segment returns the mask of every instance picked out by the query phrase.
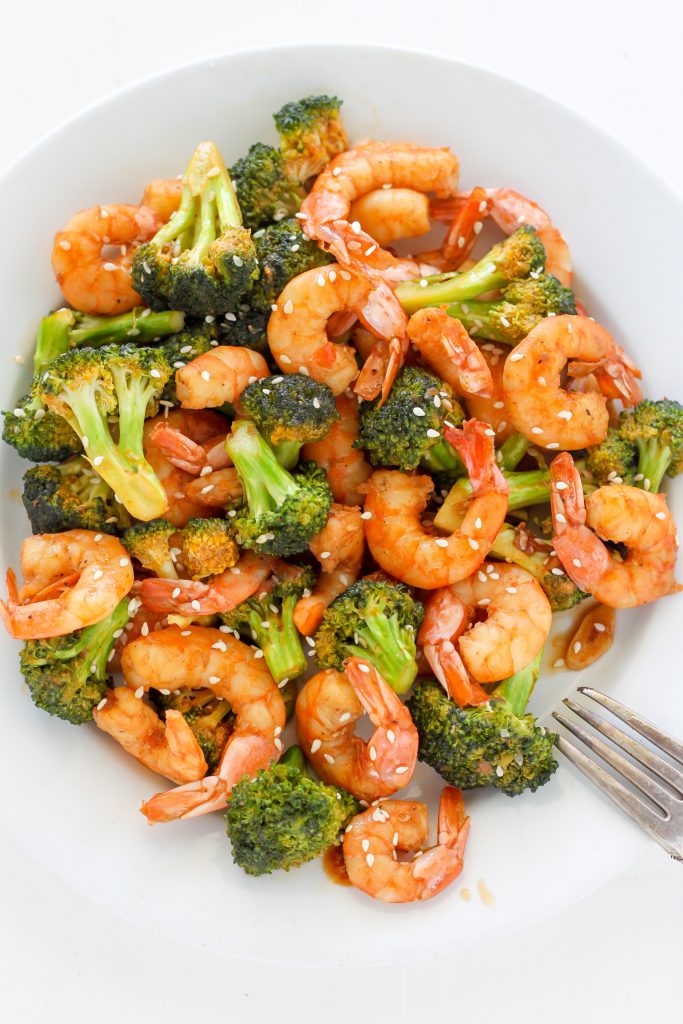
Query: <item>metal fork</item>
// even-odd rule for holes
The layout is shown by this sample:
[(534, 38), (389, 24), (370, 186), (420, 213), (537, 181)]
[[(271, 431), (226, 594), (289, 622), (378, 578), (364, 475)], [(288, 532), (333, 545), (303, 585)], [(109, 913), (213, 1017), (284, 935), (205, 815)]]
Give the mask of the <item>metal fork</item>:
[(674, 765), (615, 726), (568, 698), (562, 702), (565, 706), (628, 754), (653, 774), (649, 775), (596, 736), (558, 712), (553, 712), (554, 718), (652, 802), (647, 802), (630, 790), (583, 752), (578, 746), (559, 735), (556, 747), (647, 833), (675, 859), (683, 861), (683, 744), (616, 700), (589, 687), (578, 687), (579, 692), (596, 702), (672, 758), (680, 767)]

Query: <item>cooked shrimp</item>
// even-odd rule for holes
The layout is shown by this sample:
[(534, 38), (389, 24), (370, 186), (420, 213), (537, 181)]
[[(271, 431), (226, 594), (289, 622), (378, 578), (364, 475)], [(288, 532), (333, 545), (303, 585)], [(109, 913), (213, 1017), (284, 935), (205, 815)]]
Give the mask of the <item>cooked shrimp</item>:
[[(214, 470), (230, 467), (232, 463), (225, 447), (225, 441), (229, 431), (229, 423), (225, 420), (216, 425), (223, 429), (221, 433), (211, 437), (201, 444), (189, 437), (175, 426), (171, 425), (165, 418), (157, 422), (151, 436), (151, 441), (166, 459), (175, 466), (195, 476), (206, 476)], [(217, 421), (222, 418), (216, 415)]]
[(370, 290), (370, 284), (359, 276), (333, 265), (309, 270), (290, 281), (281, 294), (268, 323), (268, 342), (273, 356), (281, 370), (286, 373), (301, 372), (329, 386), (335, 395), (341, 395), (358, 374), (354, 350), (350, 345), (331, 342), (326, 332), (326, 324), (332, 314), (349, 309), (357, 313), (366, 303)]
[(322, 440), (304, 445), (302, 449), (302, 457), (307, 460), (314, 460), (319, 467), (324, 468), (335, 501), (350, 506), (363, 505), (365, 485), (372, 473), (372, 469), (366, 459), (363, 450), (353, 446), (359, 436), (359, 420), (358, 401), (352, 396), (345, 394), (336, 397), (336, 407), (340, 417), (334, 422), (330, 431)]
[(202, 477), (192, 479), (185, 485), (185, 494), (188, 499), (201, 505), (203, 511), (218, 508), (224, 510), (227, 505), (240, 499), (243, 494), (243, 490), (240, 478), (235, 468), (230, 467), (213, 471), (209, 479)]
[[(667, 507), (665, 496), (626, 485), (611, 485), (598, 488), (584, 499), (581, 479), (569, 453), (563, 453), (551, 463), (551, 505), (555, 530), (553, 545), (566, 572), (581, 589), (590, 593), (601, 603), (613, 608), (633, 607), (653, 601), (675, 590), (674, 572), (678, 546), (676, 524)], [(626, 547), (624, 559), (605, 545), (604, 540)]]
[(411, 189), (397, 188), (386, 189), (382, 188), (364, 194), (352, 203), (347, 218), (352, 222), (358, 221), (363, 231), (374, 238), (379, 245), (384, 248), (392, 242), (400, 239), (417, 237), (428, 233), (430, 229), (429, 210), (429, 200), (425, 194)]
[(218, 346), (197, 357), (176, 371), (176, 390), (179, 402), (185, 409), (198, 409), (215, 408), (227, 403), (234, 404), (248, 384), (269, 375), (270, 371), (265, 360), (259, 353), (242, 346)]
[(145, 188), (141, 205), (153, 210), (159, 219), (160, 224), (166, 224), (179, 207), (183, 188), (182, 178), (173, 179), (157, 179), (149, 182)]
[(110, 535), (79, 529), (55, 534), (33, 535), (22, 542), (21, 564), (24, 586), (18, 590), (14, 571), (7, 571), (8, 602), (0, 602), (0, 616), (8, 632), (16, 639), (37, 639), (65, 635), (106, 618), (132, 587), (134, 576), (129, 555), (118, 539)]
[(274, 559), (245, 551), (241, 556), (237, 564), (206, 581), (174, 580), (151, 578), (143, 580), (141, 586), (141, 598), (144, 606), (154, 612), (194, 617), (230, 611), (260, 589), (270, 577), (276, 564)]
[(122, 668), (127, 685), (132, 689), (195, 689), (209, 687), (215, 695), (229, 701), (235, 717), (235, 726), (222, 755), (217, 774), (153, 797), (143, 805), (142, 812), (153, 822), (196, 816), (225, 807), (232, 786), (245, 774), (250, 776), (279, 758), (282, 748), (280, 736), (285, 724), (285, 708), (282, 696), (262, 660), (257, 660), (253, 650), (232, 636), (215, 629), (191, 626), (183, 630), (173, 626), (137, 639), (126, 647), (122, 657)]
[(334, 599), (358, 579), (365, 549), (365, 541), (360, 507), (350, 507), (334, 503), (331, 507), (327, 524), (321, 533), (314, 537), (309, 547), (319, 561), (322, 570), (310, 595), (302, 597), (296, 605), (293, 618), (297, 628), (303, 635), (310, 636), (318, 630), (324, 611)]
[(475, 187), (469, 194), (455, 214), (442, 245), (443, 259), (447, 261), (449, 270), (459, 269), (469, 257), (482, 226), (482, 215), (488, 211), (488, 202), (486, 190), (480, 187)]
[[(130, 591), (131, 603), (128, 610), (131, 616), (116, 641), (113, 656), (108, 664), (109, 672), (116, 673), (121, 671), (120, 659), (124, 648), (128, 643), (142, 635), (146, 635), (151, 631), (166, 627), (169, 623), (167, 617), (164, 613), (156, 613), (142, 605), (140, 597), (141, 581), (135, 581)], [(133, 606), (132, 599), (137, 598)]]
[(410, 340), (428, 365), (461, 396), (473, 394), (490, 395), (492, 390), (491, 372), (483, 354), (460, 321), (449, 316), (444, 310), (436, 308), (419, 309), (410, 319), (407, 330)]
[(490, 395), (467, 394), (467, 408), (472, 416), (486, 423), (495, 431), (496, 441), (499, 445), (516, 432), (506, 409), (503, 382), (503, 377), (505, 362), (511, 350), (490, 342), (484, 342), (479, 346), (490, 372), (492, 381)]
[[(52, 267), (67, 302), (77, 310), (85, 313), (107, 315), (128, 312), (143, 301), (132, 285), (131, 266), (136, 247), (155, 235), (161, 223), (152, 209), (127, 204), (95, 206), (81, 211), (71, 218), (64, 229), (56, 233), (52, 253)], [(121, 247), (117, 255), (103, 254), (108, 246)]]
[(474, 497), (458, 530), (446, 538), (428, 533), (422, 524), (421, 517), (434, 486), (432, 478), (388, 470), (375, 471), (369, 481), (365, 510), (372, 514), (365, 522), (366, 539), (372, 554), (381, 567), (409, 585), (431, 590), (465, 579), (479, 568), (504, 521), (507, 510), (508, 485), (496, 465), (490, 428), (475, 420), (465, 421), (462, 430), (447, 427), (444, 432), (447, 439), (456, 449), (466, 465)]
[(488, 701), (489, 695), (469, 674), (454, 644), (470, 625), (470, 618), (466, 605), (452, 593), (451, 588), (441, 588), (432, 592), (425, 605), (425, 615), (418, 636), (418, 641), (425, 659), (436, 677), (451, 698), (460, 706), (476, 705)]
[[(506, 359), (503, 376), (505, 402), (513, 425), (536, 445), (549, 449), (575, 450), (598, 444), (605, 438), (609, 423), (609, 414), (605, 395), (592, 392), (567, 392), (561, 385), (561, 373), (569, 359), (576, 358), (598, 369), (607, 361), (618, 360), (617, 349), (610, 333), (590, 318), (566, 315), (542, 319)], [(623, 396), (628, 393), (632, 398), (640, 395), (631, 367), (621, 363)]]
[(182, 784), (200, 779), (206, 774), (207, 764), (198, 742), (181, 712), (172, 710), (165, 711), (165, 722), (157, 714), (155, 710), (138, 697), (126, 686), (119, 686), (106, 691), (106, 697), (92, 713), (97, 726), (118, 742), (122, 748), (146, 767), (178, 784)]
[[(357, 815), (346, 829), (343, 842), (344, 859), (349, 879), (353, 885), (374, 898), (391, 903), (404, 903), (429, 899), (446, 889), (462, 871), (470, 820), (465, 814), (462, 792), (447, 785), (442, 791), (439, 805), (437, 845), (424, 852), (420, 849), (427, 838), (428, 828), (427, 805), (417, 802), (397, 800), (381, 801)], [(413, 860), (399, 862), (396, 855), (398, 850), (415, 853)]]
[[(298, 697), (296, 707), (297, 734), (300, 742), (317, 773), (323, 781), (345, 788), (359, 799), (370, 801), (392, 793), (410, 782), (417, 758), (418, 735), (407, 708), (370, 664), (358, 658), (350, 658), (345, 663), (345, 674), (332, 669), (322, 671), (307, 681)], [(376, 728), (367, 743), (354, 735), (356, 723), (366, 713)]]

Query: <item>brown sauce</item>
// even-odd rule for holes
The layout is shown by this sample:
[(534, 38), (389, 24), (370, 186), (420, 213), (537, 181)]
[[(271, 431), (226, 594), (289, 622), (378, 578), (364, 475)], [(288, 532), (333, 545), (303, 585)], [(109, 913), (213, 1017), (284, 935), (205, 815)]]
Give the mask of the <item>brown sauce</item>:
[(325, 852), (322, 859), (325, 872), (330, 880), (337, 885), (350, 886), (351, 884), (349, 880), (345, 865), (342, 846), (341, 845), (329, 847)]

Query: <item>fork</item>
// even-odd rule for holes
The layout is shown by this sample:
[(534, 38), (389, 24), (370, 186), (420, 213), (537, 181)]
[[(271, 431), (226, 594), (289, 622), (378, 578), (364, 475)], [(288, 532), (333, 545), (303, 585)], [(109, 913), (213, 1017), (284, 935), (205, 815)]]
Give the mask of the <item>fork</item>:
[(652, 774), (648, 774), (598, 737), (556, 711), (552, 717), (652, 802), (647, 802), (624, 785), (587, 755), (576, 744), (559, 735), (555, 744), (563, 754), (676, 860), (683, 860), (683, 744), (616, 700), (590, 687), (579, 687), (577, 691), (596, 702), (677, 762), (678, 767), (665, 760), (657, 753), (589, 710), (567, 697), (562, 703), (576, 715), (628, 754)]

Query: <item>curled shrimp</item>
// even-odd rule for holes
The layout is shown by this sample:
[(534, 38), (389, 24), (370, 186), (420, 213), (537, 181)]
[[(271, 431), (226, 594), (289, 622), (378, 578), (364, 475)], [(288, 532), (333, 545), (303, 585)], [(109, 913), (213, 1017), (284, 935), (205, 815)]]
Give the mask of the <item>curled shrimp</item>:
[(327, 384), (335, 395), (341, 395), (358, 374), (354, 348), (346, 344), (332, 342), (325, 331), (328, 319), (334, 314), (348, 309), (358, 313), (366, 303), (370, 289), (370, 284), (358, 275), (333, 264), (307, 271), (290, 281), (281, 294), (268, 323), (268, 340), (271, 352), (280, 369), (286, 373), (304, 373), (320, 383)]
[(235, 724), (222, 755), (217, 774), (156, 795), (143, 805), (142, 811), (151, 823), (195, 816), (225, 807), (232, 786), (246, 774), (250, 776), (279, 758), (282, 748), (280, 736), (285, 724), (285, 708), (282, 696), (262, 660), (257, 660), (253, 650), (232, 636), (215, 629), (200, 627), (179, 628), (172, 626), (131, 642), (122, 654), (122, 668), (127, 685), (133, 690), (156, 688), (210, 689), (215, 695), (229, 701), (235, 717)]
[(128, 753), (149, 769), (178, 784), (182, 784), (202, 778), (206, 774), (207, 764), (200, 746), (189, 725), (180, 711), (167, 710), (163, 721), (155, 710), (138, 697), (126, 686), (118, 686), (107, 691), (105, 698), (93, 711), (93, 717), (98, 728), (111, 736)]
[(187, 409), (198, 409), (215, 408), (227, 403), (234, 404), (248, 384), (269, 375), (270, 371), (265, 360), (259, 353), (242, 346), (218, 346), (198, 356), (176, 371), (175, 379), (177, 396), (181, 406)]
[[(426, 604), (420, 639), (427, 659), (440, 680), (461, 685), (457, 664), (451, 677), (450, 670), (455, 639), (460, 658), (470, 676), (477, 682), (485, 685), (505, 679), (527, 666), (541, 650), (549, 632), (552, 620), (552, 608), (540, 584), (524, 569), (506, 563), (482, 563), (478, 571), (471, 576), (431, 595)], [(485, 617), (474, 622), (474, 615)], [(435, 666), (441, 667), (441, 674), (437, 673)], [(450, 633), (453, 622), (456, 630)]]
[(428, 533), (422, 524), (421, 517), (434, 486), (432, 479), (391, 470), (376, 470), (369, 481), (365, 509), (371, 516), (365, 520), (366, 539), (372, 555), (382, 568), (409, 585), (431, 590), (465, 579), (479, 568), (504, 521), (507, 510), (509, 488), (495, 461), (491, 429), (475, 420), (464, 422), (462, 430), (446, 426), (444, 435), (465, 462), (474, 497), (459, 528), (447, 537)]
[[(391, 794), (410, 782), (417, 758), (418, 735), (407, 708), (385, 682), (373, 666), (361, 659), (351, 658), (345, 662), (344, 674), (333, 669), (324, 670), (307, 681), (297, 698), (296, 715), (298, 739), (322, 781), (345, 788), (359, 799), (370, 801)], [(367, 743), (354, 735), (356, 723), (366, 713), (376, 728)]]
[[(429, 832), (427, 806), (422, 803), (398, 800), (383, 800), (353, 818), (346, 830), (343, 841), (344, 860), (349, 879), (355, 887), (375, 898), (388, 903), (405, 903), (430, 899), (448, 887), (462, 871), (470, 820), (465, 814), (463, 796), (460, 790), (447, 786), (442, 790), (438, 816), (437, 845), (425, 851), (421, 850)], [(398, 861), (397, 851), (416, 853), (412, 861)]]
[[(674, 573), (678, 547), (676, 525), (666, 504), (665, 496), (627, 485), (612, 485), (600, 487), (584, 498), (581, 479), (569, 453), (563, 453), (551, 463), (551, 507), (555, 531), (553, 546), (567, 574), (581, 589), (590, 593), (602, 604), (615, 608), (633, 607), (656, 600), (675, 590)], [(627, 549), (623, 558), (608, 549), (604, 541), (622, 545)]]
[(398, 188), (380, 188), (367, 193), (352, 202), (347, 218), (352, 222), (359, 222), (362, 230), (373, 238), (383, 249), (392, 242), (401, 239), (418, 237), (430, 231), (429, 202), (427, 195), (414, 189)]
[[(68, 303), (82, 313), (106, 315), (128, 312), (143, 301), (132, 285), (131, 270), (133, 256), (138, 245), (149, 240), (160, 227), (159, 219), (152, 209), (127, 204), (94, 207), (80, 211), (71, 218), (64, 229), (56, 233), (52, 253), (52, 266), (59, 285)], [(115, 255), (104, 253), (108, 246), (120, 247), (119, 253)]]
[(358, 402), (352, 395), (344, 394), (338, 396), (335, 402), (339, 417), (333, 424), (328, 434), (319, 441), (305, 444), (302, 449), (302, 457), (307, 460), (313, 460), (320, 468), (324, 469), (335, 501), (350, 506), (363, 505), (365, 485), (372, 473), (372, 469), (366, 459), (363, 450), (354, 446), (359, 436), (359, 417)]
[[(229, 467), (232, 463), (225, 447), (225, 441), (229, 431), (229, 424), (224, 420), (216, 424), (221, 431), (201, 444), (186, 435), (177, 427), (170, 424), (167, 419), (161, 419), (155, 426), (151, 434), (151, 441), (166, 459), (173, 465), (195, 476), (205, 476), (217, 469)], [(216, 414), (216, 421), (223, 419)]]
[(515, 433), (515, 428), (510, 419), (505, 403), (503, 380), (505, 362), (511, 349), (499, 346), (492, 342), (484, 342), (478, 346), (488, 366), (491, 377), (491, 385), (490, 394), (486, 396), (480, 393), (467, 395), (467, 408), (472, 416), (486, 423), (495, 431), (496, 441), (499, 445)]
[[(536, 445), (549, 449), (575, 450), (595, 445), (604, 440), (610, 422), (606, 396), (595, 392), (567, 392), (561, 385), (560, 375), (568, 360), (576, 358), (596, 370), (610, 363), (610, 380), (618, 380), (623, 400), (632, 403), (640, 400), (640, 391), (635, 380), (640, 373), (619, 360), (619, 353), (610, 333), (590, 318), (578, 316), (562, 315), (541, 320), (506, 359), (503, 375), (505, 403), (514, 426)], [(617, 377), (616, 362), (621, 366), (621, 376)]]
[(8, 632), (16, 639), (35, 639), (61, 636), (98, 622), (107, 617), (131, 589), (134, 577), (130, 557), (118, 539), (110, 535), (79, 529), (55, 534), (33, 535), (22, 542), (21, 565), (24, 584), (19, 591), (14, 571), (7, 571), (8, 600), (0, 603), (0, 616)]
[(141, 202), (142, 206), (152, 209), (159, 219), (160, 224), (166, 224), (179, 207), (183, 188), (182, 178), (158, 179), (149, 182), (145, 188)]
[(258, 591), (271, 576), (276, 563), (274, 559), (251, 552), (244, 552), (236, 564), (206, 581), (176, 580), (149, 578), (142, 581), (140, 590), (143, 606), (156, 613), (175, 614), (193, 617), (228, 612)]
[(425, 615), (417, 638), (425, 659), (436, 677), (451, 698), (460, 706), (476, 705), (488, 701), (489, 695), (469, 674), (454, 644), (470, 625), (467, 607), (453, 595), (450, 588), (441, 588), (432, 592), (425, 605)]
[(409, 320), (407, 331), (409, 339), (429, 366), (461, 396), (478, 395), (489, 396), (493, 388), (491, 372), (483, 354), (460, 321), (449, 316), (443, 309), (428, 308), (417, 311)]
[(293, 616), (296, 627), (303, 635), (310, 636), (316, 632), (325, 610), (334, 599), (359, 578), (365, 547), (365, 541), (360, 507), (350, 507), (334, 503), (331, 507), (326, 526), (312, 541), (309, 547), (319, 561), (322, 570), (310, 595), (302, 597), (297, 603)]

